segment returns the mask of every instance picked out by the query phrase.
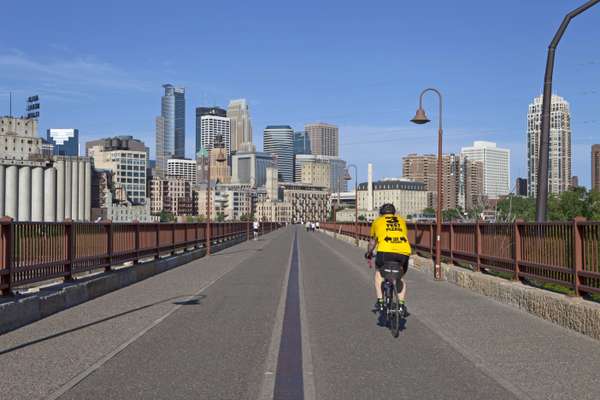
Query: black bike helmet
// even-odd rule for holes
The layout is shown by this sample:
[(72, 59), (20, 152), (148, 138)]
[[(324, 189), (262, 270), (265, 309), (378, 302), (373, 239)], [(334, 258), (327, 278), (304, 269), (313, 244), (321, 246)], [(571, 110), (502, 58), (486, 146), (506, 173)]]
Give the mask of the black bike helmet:
[(396, 212), (396, 210), (393, 204), (389, 203), (386, 203), (381, 206), (379, 211), (380, 215), (391, 214), (395, 214)]

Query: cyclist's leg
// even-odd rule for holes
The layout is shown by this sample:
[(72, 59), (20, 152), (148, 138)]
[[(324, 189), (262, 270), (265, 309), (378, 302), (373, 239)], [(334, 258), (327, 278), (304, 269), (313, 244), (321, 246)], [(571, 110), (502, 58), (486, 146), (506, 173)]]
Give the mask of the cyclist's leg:
[(406, 275), (408, 268), (409, 257), (408, 256), (404, 256), (404, 261), (403, 259), (402, 266), (403, 272), (402, 277), (400, 280), (402, 285), (402, 289), (398, 294), (399, 300), (402, 302), (406, 301), (405, 300), (407, 288), (406, 281), (402, 278)]
[(381, 289), (383, 281), (383, 277), (382, 277), (380, 272), (376, 267), (375, 272), (375, 285), (376, 289), (377, 299), (382, 299), (383, 295), (382, 294), (382, 289)]

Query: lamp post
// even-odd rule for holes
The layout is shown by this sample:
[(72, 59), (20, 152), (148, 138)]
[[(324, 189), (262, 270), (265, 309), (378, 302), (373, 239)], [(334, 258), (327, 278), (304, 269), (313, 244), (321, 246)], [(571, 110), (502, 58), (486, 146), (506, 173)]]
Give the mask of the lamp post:
[[(211, 162), (210, 151), (208, 154), (207, 181), (207, 191), (206, 195), (207, 213), (207, 218), (206, 241), (206, 255), (211, 255), (211, 204), (210, 200), (211, 190)], [(226, 158), (223, 151), (223, 146), (222, 135), (217, 135), (212, 150), (218, 149), (216, 158), (216, 162), (219, 163), (226, 161)]]
[(356, 246), (358, 246), (359, 242), (358, 235), (358, 206), (357, 185), (358, 169), (356, 165), (354, 164), (350, 164), (347, 169), (354, 168), (355, 180), (354, 193), (355, 191), (355, 218), (354, 222), (355, 242)]
[(437, 94), (439, 98), (438, 147), (437, 170), (437, 200), (436, 223), (435, 254), (434, 277), (437, 281), (442, 279), (441, 260), (441, 239), (442, 217), (442, 206), (443, 202), (442, 183), (442, 168), (443, 164), (442, 159), (442, 140), (443, 136), (442, 121), (443, 101), (441, 92), (434, 88), (429, 88), (422, 91), (419, 98), (419, 107), (416, 112), (415, 117), (410, 121), (416, 124), (425, 124), (431, 121), (427, 117), (422, 105), (423, 96), (428, 92), (433, 92)]
[(552, 40), (548, 48), (546, 67), (545, 71), (541, 123), (541, 130), (539, 148), (536, 211), (536, 222), (545, 222), (547, 217), (548, 177), (550, 127), (552, 88), (555, 51), (571, 20), (578, 15), (584, 12), (596, 4), (600, 3), (600, 0), (590, 0), (583, 5), (567, 14), (564, 18), (560, 26)]

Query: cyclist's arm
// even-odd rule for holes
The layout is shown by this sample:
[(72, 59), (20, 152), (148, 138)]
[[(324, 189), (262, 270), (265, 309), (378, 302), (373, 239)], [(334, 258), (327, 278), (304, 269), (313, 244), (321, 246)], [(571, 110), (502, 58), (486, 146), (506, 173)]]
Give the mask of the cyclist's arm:
[(367, 250), (367, 255), (373, 256), (372, 255), (372, 254), (376, 247), (377, 243), (377, 241), (375, 229), (374, 224), (375, 226), (375, 221), (374, 221), (371, 226), (370, 234), (371, 238), (370, 238)]

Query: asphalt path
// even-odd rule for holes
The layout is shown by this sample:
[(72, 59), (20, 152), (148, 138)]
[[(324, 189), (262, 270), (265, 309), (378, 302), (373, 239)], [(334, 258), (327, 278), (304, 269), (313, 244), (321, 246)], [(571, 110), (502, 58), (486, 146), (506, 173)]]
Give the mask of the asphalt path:
[(296, 226), (277, 231), (256, 242), (247, 242), (60, 313), (0, 337), (1, 399), (292, 399), (600, 399), (600, 347), (596, 341), (444, 282), (435, 282), (426, 274), (410, 269), (407, 277), (409, 316), (400, 337), (394, 339), (387, 328), (379, 326), (371, 309), (374, 299), (372, 272), (366, 267), (361, 250), (320, 233), (308, 233)]

